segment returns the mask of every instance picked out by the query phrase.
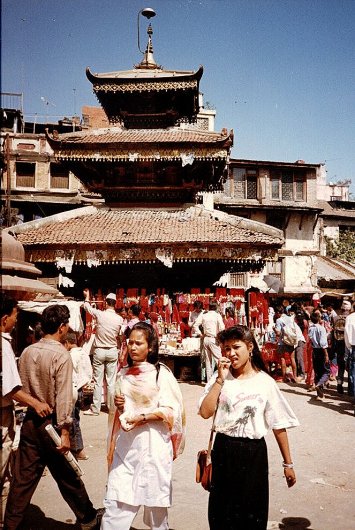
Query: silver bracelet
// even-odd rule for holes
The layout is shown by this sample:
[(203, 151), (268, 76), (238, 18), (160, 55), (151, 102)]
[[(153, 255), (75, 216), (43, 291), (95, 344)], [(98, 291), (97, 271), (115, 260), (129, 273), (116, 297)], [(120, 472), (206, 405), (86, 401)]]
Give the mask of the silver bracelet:
[(287, 463), (283, 462), (282, 464), (283, 468), (293, 469), (294, 468), (294, 464), (292, 463)]
[(218, 385), (223, 386), (224, 384), (224, 380), (221, 378), (217, 377), (215, 383), (220, 384)]

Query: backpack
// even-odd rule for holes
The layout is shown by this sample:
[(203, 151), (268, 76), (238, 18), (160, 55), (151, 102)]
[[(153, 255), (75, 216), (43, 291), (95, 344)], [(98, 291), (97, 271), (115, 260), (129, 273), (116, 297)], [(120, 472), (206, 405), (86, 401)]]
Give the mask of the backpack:
[(339, 316), (335, 322), (334, 325), (334, 332), (333, 330), (335, 340), (341, 341), (344, 340), (344, 336), (345, 322), (346, 317), (340, 316)]
[(298, 343), (298, 339), (297, 334), (296, 327), (294, 323), (290, 323), (292, 324), (286, 324), (283, 328), (283, 337), (282, 339), (284, 343), (285, 344), (289, 346), (296, 346)]

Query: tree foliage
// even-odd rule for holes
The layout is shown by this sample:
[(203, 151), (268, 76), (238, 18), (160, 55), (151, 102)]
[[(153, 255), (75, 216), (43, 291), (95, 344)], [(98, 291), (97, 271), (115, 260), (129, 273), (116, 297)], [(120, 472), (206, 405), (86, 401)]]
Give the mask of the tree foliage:
[(355, 264), (355, 232), (348, 230), (344, 231), (339, 234), (339, 239), (335, 241), (329, 238), (326, 238), (326, 252), (329, 257), (344, 259), (352, 264)]

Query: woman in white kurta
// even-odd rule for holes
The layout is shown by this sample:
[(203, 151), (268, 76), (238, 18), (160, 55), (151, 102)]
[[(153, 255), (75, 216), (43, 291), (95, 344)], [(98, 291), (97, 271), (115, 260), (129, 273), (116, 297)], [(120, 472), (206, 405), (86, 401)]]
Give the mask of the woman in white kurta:
[(167, 508), (172, 504), (172, 463), (174, 458), (183, 451), (185, 420), (181, 393), (177, 382), (171, 371), (163, 365), (158, 363), (158, 340), (153, 328), (148, 324), (141, 322), (133, 326), (128, 343), (128, 367), (121, 369), (118, 375), (115, 402), (117, 410), (109, 445), (109, 472), (107, 490), (104, 502), (105, 510), (100, 530), (129, 530), (139, 507), (144, 505), (144, 522), (153, 530), (168, 530)]

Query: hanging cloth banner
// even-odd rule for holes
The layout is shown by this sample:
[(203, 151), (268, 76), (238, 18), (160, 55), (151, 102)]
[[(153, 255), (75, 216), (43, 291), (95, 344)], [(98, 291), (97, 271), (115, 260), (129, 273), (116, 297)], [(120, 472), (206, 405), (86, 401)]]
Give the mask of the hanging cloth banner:
[(173, 256), (174, 256), (172, 251), (168, 249), (163, 249), (157, 248), (155, 252), (156, 258), (163, 263), (166, 267), (171, 268), (172, 268), (173, 264)]
[(192, 153), (188, 154), (181, 154), (182, 166), (183, 167), (187, 165), (192, 165), (194, 161), (194, 154)]

